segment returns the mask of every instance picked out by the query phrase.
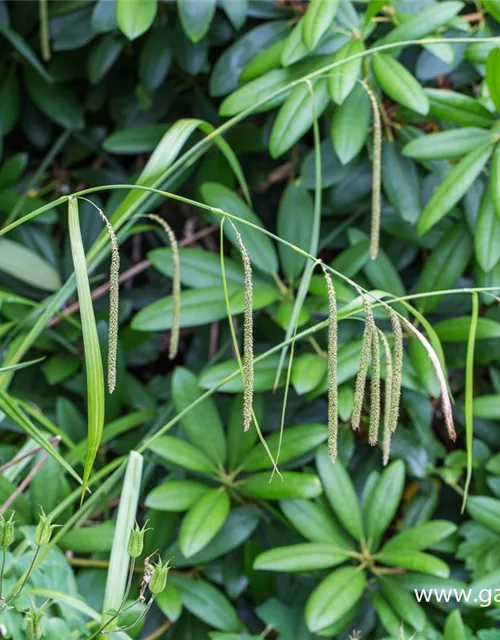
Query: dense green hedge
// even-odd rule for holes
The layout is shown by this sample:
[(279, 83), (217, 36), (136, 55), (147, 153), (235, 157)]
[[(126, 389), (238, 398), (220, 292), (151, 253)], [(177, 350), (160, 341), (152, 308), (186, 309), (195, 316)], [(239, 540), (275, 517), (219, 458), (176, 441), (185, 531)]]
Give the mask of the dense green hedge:
[[(490, 0), (314, 0), (310, 2), (223, 0), (0, 1), (0, 225), (0, 330), (1, 500), (6, 516), (15, 508), (16, 540), (4, 557), (3, 595), (15, 592), (33, 557), (40, 506), (62, 526), (36, 556), (35, 567), (13, 609), (0, 605), (3, 638), (31, 638), (25, 611), (46, 601), (43, 639), (88, 638), (99, 626), (88, 621), (110, 613), (110, 590), (120, 602), (126, 578), (126, 538), (134, 518), (148, 526), (144, 553), (156, 550), (173, 565), (166, 588), (136, 628), (101, 637), (234, 640), (243, 638), (498, 640), (496, 590), (500, 588), (500, 315), (495, 288), (500, 289), (500, 45), (500, 3)], [(109, 219), (119, 243), (121, 277), (116, 391), (105, 395), (100, 352), (113, 363), (113, 295), (107, 295), (117, 267), (102, 217)], [(417, 603), (413, 589), (472, 589), (469, 603)], [(89, 476), (92, 493), (80, 504), (79, 476)], [(129, 599), (138, 596), (144, 556), (140, 556)], [(132, 624), (143, 604), (120, 616), (120, 629)], [(403, 368), (398, 366), (399, 326), (404, 338)], [(12, 466), (8, 463), (39, 445), (44, 448)], [(335, 415), (339, 420), (336, 462), (329, 459), (335, 445)], [(170, 225), (161, 230), (152, 212)], [(83, 191), (78, 201), (66, 196)]]

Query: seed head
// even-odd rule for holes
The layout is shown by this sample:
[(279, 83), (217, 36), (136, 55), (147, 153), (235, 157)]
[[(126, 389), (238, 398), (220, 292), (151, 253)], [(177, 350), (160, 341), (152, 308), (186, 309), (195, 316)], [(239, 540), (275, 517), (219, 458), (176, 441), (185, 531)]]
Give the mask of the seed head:
[(153, 565), (151, 580), (149, 584), (149, 589), (153, 595), (157, 595), (160, 593), (162, 593), (165, 588), (167, 583), (168, 573), (170, 569), (170, 566), (168, 561), (162, 566), (161, 558), (156, 565)]
[(328, 349), (328, 448), (330, 459), (335, 462), (337, 455), (338, 421), (338, 377), (337, 373), (338, 365), (338, 336), (336, 295), (332, 279), (325, 266), (321, 264), (324, 273), (327, 289), (329, 302)]
[(365, 327), (363, 335), (359, 367), (355, 385), (355, 390), (351, 420), (352, 430), (356, 430), (360, 427), (367, 374), (370, 358), (372, 340), (375, 323), (374, 323), (372, 310), (369, 302), (365, 296), (363, 296), (363, 302), (365, 318)]
[(128, 555), (132, 558), (136, 558), (142, 555), (144, 544), (144, 539), (145, 533), (149, 530), (147, 527), (147, 521), (141, 529), (136, 521), (134, 526), (131, 530), (128, 545)]
[(6, 550), (10, 547), (14, 540), (14, 529), (15, 521), (13, 520), (14, 516), (14, 512), (12, 512), (9, 519), (5, 520), (4, 516), (0, 514), (0, 547)]
[(36, 528), (35, 533), (34, 539), (37, 546), (41, 547), (49, 543), (54, 529), (62, 525), (52, 524), (51, 521), (51, 517), (46, 515), (42, 507), (40, 507), (40, 516), (38, 524)]
[(32, 603), (30, 610), (25, 614), (24, 627), (28, 640), (40, 640), (43, 636), (43, 618), (45, 614), (42, 608), (36, 608)]

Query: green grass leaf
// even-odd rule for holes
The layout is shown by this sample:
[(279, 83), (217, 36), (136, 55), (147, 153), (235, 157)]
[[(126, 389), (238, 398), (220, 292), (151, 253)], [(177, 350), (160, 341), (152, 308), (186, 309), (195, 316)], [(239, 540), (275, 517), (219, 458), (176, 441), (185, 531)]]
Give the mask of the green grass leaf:
[(82, 498), (88, 482), (101, 441), (104, 423), (105, 400), (103, 366), (91, 294), (86, 261), (80, 227), (78, 204), (77, 199), (71, 198), (68, 202), (68, 215), (71, 249), (80, 307), (85, 357), (85, 362), (87, 386), (87, 406), (88, 420), (87, 449), (84, 467)]

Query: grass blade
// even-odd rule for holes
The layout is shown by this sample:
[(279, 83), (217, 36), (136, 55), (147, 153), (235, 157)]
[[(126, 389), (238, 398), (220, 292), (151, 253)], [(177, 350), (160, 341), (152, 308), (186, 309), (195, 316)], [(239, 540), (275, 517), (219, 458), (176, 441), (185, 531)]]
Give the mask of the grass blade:
[(79, 218), (78, 202), (74, 197), (68, 200), (68, 214), (70, 242), (80, 308), (85, 358), (87, 386), (87, 402), (88, 420), (87, 449), (84, 467), (82, 495), (82, 501), (85, 492), (101, 440), (104, 422), (105, 399), (104, 394), (104, 378), (102, 360), (89, 282), (85, 254), (81, 234)]
[(473, 452), (473, 406), (474, 384), (474, 356), (477, 326), (478, 320), (478, 293), (472, 293), (472, 312), (468, 339), (466, 359), (465, 386), (465, 422), (466, 438), (467, 468), (463, 499), (461, 512), (464, 513), (470, 484), (472, 476)]

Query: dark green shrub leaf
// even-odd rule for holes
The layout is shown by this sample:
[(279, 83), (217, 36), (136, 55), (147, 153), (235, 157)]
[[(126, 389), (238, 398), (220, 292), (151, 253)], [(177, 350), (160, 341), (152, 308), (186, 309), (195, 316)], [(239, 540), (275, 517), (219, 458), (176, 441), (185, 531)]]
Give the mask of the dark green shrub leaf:
[(158, 145), (168, 129), (168, 125), (160, 124), (150, 124), (148, 125), (141, 125), (134, 127), (130, 127), (124, 130), (115, 131), (103, 140), (102, 145), (105, 150), (111, 153), (133, 155), (140, 153), (151, 151)]
[[(328, 80), (328, 84), (330, 95), (333, 101), (342, 106), (344, 101), (351, 92), (356, 84), (361, 68), (362, 59), (360, 57), (343, 64), (333, 69)], [(359, 39), (352, 39), (340, 48), (334, 57), (334, 62), (340, 62), (363, 51), (364, 47), (363, 41)], [(324, 4), (330, 4), (322, 0), (318, 0)]]
[(377, 81), (385, 93), (396, 102), (425, 116), (429, 110), (429, 102), (422, 88), (415, 78), (409, 73), (403, 65), (389, 55), (379, 53), (374, 55), (372, 62), (372, 68)]
[(36, 73), (27, 69), (25, 70), (26, 84), (26, 88), (35, 105), (43, 112), (46, 117), (60, 125), (61, 127), (75, 130), (82, 129), (84, 125), (84, 118), (82, 105), (78, 99), (64, 87), (54, 85), (49, 83)]
[(184, 511), (192, 507), (209, 490), (208, 486), (198, 481), (190, 479), (178, 480), (173, 479), (161, 484), (155, 487), (147, 496), (145, 500), (146, 507), (159, 511), (178, 512)]
[(153, 441), (148, 448), (170, 464), (193, 471), (203, 472), (211, 474), (216, 470), (215, 466), (206, 455), (199, 451), (192, 445), (177, 438), (169, 436), (161, 436)]
[[(203, 451), (216, 466), (222, 466), (226, 460), (226, 444), (223, 425), (213, 398), (209, 397), (200, 402), (199, 400), (203, 393), (194, 374), (186, 368), (177, 367), (172, 377), (172, 399), (175, 410), (179, 414), (193, 405), (192, 409), (185, 414), (181, 421), (181, 425), (189, 440), (197, 449)], [(207, 429), (211, 436), (207, 439)]]
[(378, 481), (370, 495), (370, 499), (365, 508), (366, 539), (371, 542), (371, 548), (376, 548), (383, 534), (392, 521), (400, 503), (404, 487), (405, 479), (405, 470), (404, 463), (399, 460), (390, 464), (382, 473)]
[(292, 499), (281, 502), (281, 506), (285, 514), (295, 527), (304, 537), (313, 542), (322, 543), (327, 543), (331, 545), (345, 549), (352, 547), (352, 543), (342, 531), (331, 516), (323, 506), (314, 502), (300, 499)]
[(321, 383), (327, 372), (327, 361), (322, 357), (316, 354), (303, 354), (295, 358), (292, 366), (291, 381), (296, 393), (302, 395), (314, 389)]
[(491, 132), (487, 130), (476, 127), (462, 127), (464, 128), (454, 129), (424, 136), (417, 138), (405, 145), (402, 153), (406, 156), (420, 160), (453, 159), (466, 154), (476, 149), (491, 140)]
[(327, 82), (324, 78), (314, 82), (312, 97), (308, 84), (302, 83), (295, 88), (282, 106), (274, 123), (271, 133), (269, 148), (271, 155), (276, 158), (282, 155), (292, 147), (312, 126), (315, 115), (318, 119), (325, 109), (329, 101)]
[(411, 549), (417, 551), (430, 547), (449, 536), (456, 531), (457, 527), (454, 523), (442, 520), (435, 520), (431, 522), (427, 522), (404, 531), (394, 536), (386, 543), (382, 549), (383, 553), (403, 552)]
[(399, 42), (413, 40), (417, 40), (429, 34), (449, 21), (460, 12), (464, 5), (464, 2), (450, 1), (442, 1), (438, 4), (433, 4), (424, 8), (414, 15), (410, 17), (393, 29), (390, 32), (383, 40), (384, 43)]
[(303, 30), (302, 34), (304, 43), (311, 51), (315, 49), (323, 34), (327, 31), (334, 19), (339, 5), (339, 0), (311, 0), (307, 8), (306, 14), (303, 19)]
[(472, 518), (496, 533), (500, 533), (500, 500), (486, 496), (469, 496), (466, 505), (467, 511)]
[(459, 609), (456, 609), (450, 613), (446, 621), (444, 628), (444, 640), (467, 640), (467, 635), (465, 627)]
[(270, 480), (270, 472), (264, 472), (249, 476), (238, 485), (238, 489), (244, 496), (269, 500), (278, 500), (290, 498), (310, 498), (318, 496), (322, 493), (322, 488), (318, 477), (312, 474), (286, 471), (282, 473), (282, 478), (275, 475), (271, 483)]
[(430, 107), (429, 111), (431, 115), (450, 122), (454, 122), (463, 126), (490, 127), (493, 123), (494, 119), (491, 113), (475, 99), (467, 95), (444, 89), (436, 89), (426, 88), (424, 91), (429, 101)]
[(383, 144), (382, 159), (382, 183), (385, 194), (401, 216), (403, 220), (414, 224), (419, 218), (421, 209), (420, 186), (417, 170), (415, 164), (410, 160), (401, 156), (399, 145), (395, 142), (387, 142)]
[(448, 213), (461, 199), (473, 184), (486, 164), (492, 152), (492, 144), (487, 144), (476, 149), (468, 154), (449, 172), (430, 198), (425, 207), (417, 227), (418, 232), (421, 236), (428, 231)]
[(500, 419), (500, 395), (487, 395), (474, 398), (473, 411), (474, 416), (478, 418), (482, 418), (494, 420)]
[(116, 11), (117, 25), (122, 32), (129, 40), (133, 40), (147, 31), (155, 19), (157, 11), (157, 0), (116, 0)]
[(254, 563), (254, 569), (271, 571), (292, 572), (304, 572), (330, 568), (342, 563), (350, 557), (337, 548), (331, 545), (319, 543), (306, 543), (283, 547), (276, 547), (265, 552), (259, 555)]
[[(280, 201), (277, 220), (277, 227), (278, 235), (283, 239), (305, 250), (309, 250), (309, 239), (312, 232), (314, 217), (314, 204), (309, 192), (297, 183), (291, 182), (284, 191)], [(281, 266), (288, 277), (292, 281), (301, 273), (306, 261), (305, 257), (280, 242), (278, 248)]]
[(306, 603), (305, 614), (307, 624), (310, 631), (314, 633), (322, 630), (340, 620), (362, 596), (366, 582), (365, 573), (353, 567), (345, 567), (335, 571), (325, 578), (313, 592)]
[(179, 537), (179, 546), (184, 556), (189, 558), (204, 548), (215, 536), (224, 524), (228, 516), (230, 508), (230, 500), (226, 492), (220, 489), (216, 489), (211, 491), (207, 491), (189, 510), (185, 516), (180, 528)]
[(379, 576), (378, 579), (383, 595), (390, 604), (391, 608), (395, 611), (399, 618), (405, 621), (418, 631), (422, 631), (426, 625), (427, 621), (425, 613), (423, 609), (416, 601), (413, 595), (404, 589), (392, 578)]
[(343, 164), (347, 164), (358, 155), (365, 143), (367, 137), (372, 111), (369, 97), (362, 85), (356, 84), (351, 92), (346, 98), (340, 107), (335, 110), (332, 120), (332, 127), (331, 131), (333, 146)]
[(349, 477), (340, 460), (332, 463), (329, 457), (326, 447), (321, 447), (316, 456), (316, 463), (325, 493), (333, 509), (341, 523), (350, 534), (357, 540), (361, 540), (363, 533), (363, 528), (361, 511), (355, 490)]
[(448, 579), (450, 571), (448, 566), (440, 559), (425, 553), (414, 551), (404, 551), (388, 552), (382, 551), (378, 556), (378, 560), (383, 563), (392, 566), (400, 567), (411, 571), (415, 571)]
[[(470, 316), (461, 316), (440, 321), (433, 326), (441, 342), (467, 342), (470, 326)], [(476, 336), (476, 340), (485, 339), (500, 338), (500, 322), (489, 318), (478, 318), (477, 323)]]

